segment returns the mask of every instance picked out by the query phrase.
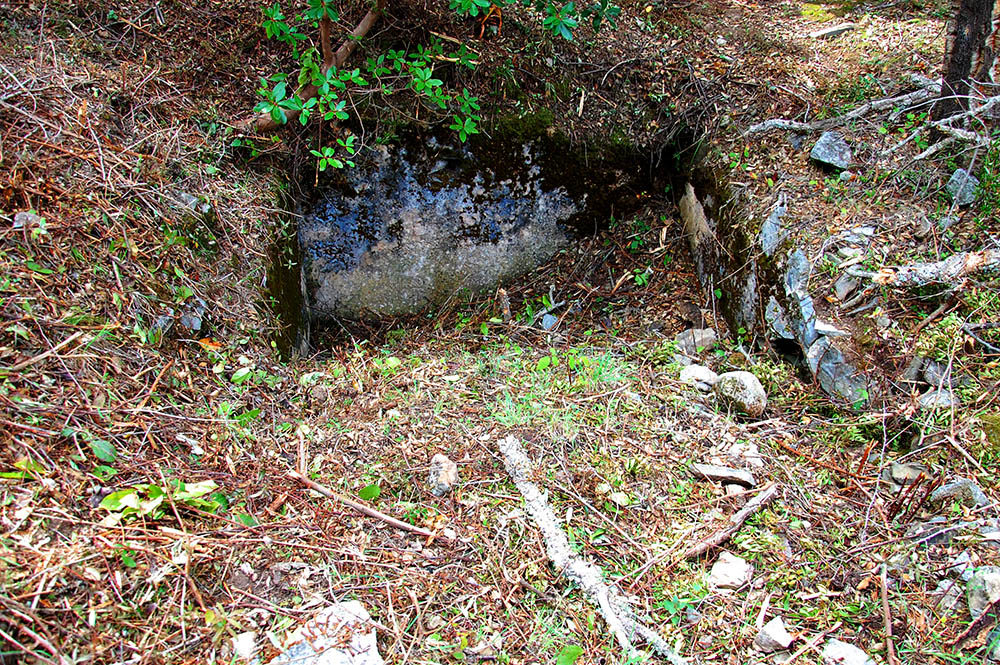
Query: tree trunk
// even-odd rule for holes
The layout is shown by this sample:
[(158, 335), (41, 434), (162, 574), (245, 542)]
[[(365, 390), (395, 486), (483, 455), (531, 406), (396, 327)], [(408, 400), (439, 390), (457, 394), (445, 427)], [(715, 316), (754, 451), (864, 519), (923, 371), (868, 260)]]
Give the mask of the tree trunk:
[(992, 73), (995, 63), (995, 51), (996, 39), (995, 22), (1000, 19), (996, 0), (954, 0), (954, 22), (948, 41), (945, 59), (945, 72), (941, 96), (933, 111), (933, 119), (944, 119), (969, 108), (968, 96), (973, 78), (982, 81)]

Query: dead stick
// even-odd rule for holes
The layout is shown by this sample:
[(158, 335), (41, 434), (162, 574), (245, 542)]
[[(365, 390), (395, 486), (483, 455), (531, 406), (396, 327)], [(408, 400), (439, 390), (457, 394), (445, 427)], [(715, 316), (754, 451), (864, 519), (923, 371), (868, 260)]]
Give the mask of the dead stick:
[(777, 487), (774, 483), (770, 483), (755, 497), (748, 502), (742, 509), (729, 518), (729, 525), (693, 546), (684, 553), (683, 558), (694, 558), (721, 544), (734, 535), (748, 518), (757, 512), (772, 500), (777, 491)]
[(839, 621), (828, 629), (815, 636), (807, 643), (788, 658), (784, 663), (784, 665), (790, 665), (799, 657), (808, 650), (813, 648), (828, 634), (836, 630), (843, 624)]
[(977, 618), (973, 620), (965, 630), (952, 641), (951, 646), (956, 647), (966, 641), (969, 637), (978, 635), (991, 622), (997, 622), (1000, 614), (1000, 598), (992, 602)]
[(881, 600), (883, 620), (885, 629), (885, 639), (887, 654), (887, 660), (890, 665), (897, 665), (898, 661), (895, 654), (894, 646), (892, 636), (892, 627), (890, 610), (887, 591), (887, 567), (885, 563), (882, 563), (880, 572)]
[(72, 334), (66, 339), (50, 349), (42, 353), (9, 368), (0, 368), (0, 371), (18, 372), (54, 354), (84, 334), (83, 330)]
[(363, 504), (338, 494), (327, 488), (313, 481), (297, 471), (288, 471), (287, 476), (297, 480), (328, 498), (335, 500), (365, 515), (382, 521), (396, 528), (421, 535), (428, 538), (440, 540), (450, 544), (452, 540), (423, 528), (401, 521)]

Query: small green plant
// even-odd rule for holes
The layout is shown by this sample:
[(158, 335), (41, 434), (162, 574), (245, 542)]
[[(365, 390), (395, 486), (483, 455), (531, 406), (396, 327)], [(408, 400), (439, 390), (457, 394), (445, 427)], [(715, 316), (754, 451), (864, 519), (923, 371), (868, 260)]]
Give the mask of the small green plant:
[(113, 526), (124, 520), (129, 520), (141, 517), (154, 520), (160, 519), (168, 515), (170, 510), (170, 500), (177, 504), (204, 511), (214, 513), (228, 506), (228, 498), (220, 492), (213, 492), (219, 486), (212, 480), (189, 483), (174, 479), (168, 482), (166, 487), (152, 483), (141, 483), (111, 493), (102, 500), (99, 507), (110, 513), (100, 522), (105, 526)]

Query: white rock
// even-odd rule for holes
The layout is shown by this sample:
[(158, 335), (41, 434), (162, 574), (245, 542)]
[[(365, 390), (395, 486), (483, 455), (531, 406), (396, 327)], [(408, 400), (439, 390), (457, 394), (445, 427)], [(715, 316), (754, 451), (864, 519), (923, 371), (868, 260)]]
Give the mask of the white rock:
[(951, 390), (947, 388), (940, 389), (932, 389), (922, 395), (917, 399), (921, 408), (926, 409), (951, 408), (959, 405), (959, 401)]
[(976, 619), (988, 608), (990, 604), (1000, 599), (1000, 566), (981, 566), (974, 570), (966, 588), (967, 601), (972, 618)]
[(775, 617), (762, 627), (754, 639), (754, 646), (765, 653), (769, 653), (780, 650), (788, 649), (794, 639), (788, 632), (781, 617)]
[(239, 634), (230, 639), (234, 655), (243, 660), (249, 661), (253, 659), (256, 651), (256, 643), (257, 631), (248, 631)]
[(715, 465), (707, 464), (694, 463), (691, 467), (692, 472), (696, 477), (707, 480), (725, 483), (733, 483), (749, 487), (753, 487), (757, 484), (754, 476), (748, 471)]
[(719, 590), (733, 590), (738, 589), (750, 581), (753, 573), (753, 566), (743, 559), (724, 550), (713, 566), (708, 579), (709, 588)]
[(697, 357), (704, 351), (711, 349), (715, 344), (717, 340), (717, 336), (714, 329), (708, 328), (703, 329), (693, 328), (677, 334), (674, 340), (679, 350), (684, 354), (691, 357)]
[(714, 388), (716, 394), (722, 402), (735, 407), (740, 411), (752, 417), (761, 417), (767, 404), (767, 396), (760, 382), (752, 373), (744, 371), (726, 372), (719, 376)]
[(745, 443), (737, 442), (732, 445), (728, 452), (729, 459), (736, 463), (745, 465), (754, 468), (764, 468), (765, 462), (756, 443)]
[(944, 579), (939, 581), (936, 587), (930, 594), (934, 601), (934, 605), (945, 612), (955, 612), (961, 607), (962, 603), (963, 590), (960, 583), (949, 579)]
[(718, 375), (710, 369), (701, 365), (693, 364), (683, 368), (680, 373), (680, 382), (691, 385), (703, 392), (709, 392), (718, 379)]
[(383, 665), (384, 661), (377, 649), (375, 629), (365, 608), (358, 601), (352, 600), (326, 607), (312, 619), (297, 629), (284, 640), (284, 652), (269, 661), (269, 665)]
[(874, 661), (862, 650), (855, 646), (836, 639), (830, 639), (825, 644), (822, 651), (822, 657), (824, 665), (876, 665)]
[(438, 497), (443, 496), (451, 490), (459, 481), (458, 466), (446, 456), (440, 453), (432, 456), (428, 480), (431, 493)]

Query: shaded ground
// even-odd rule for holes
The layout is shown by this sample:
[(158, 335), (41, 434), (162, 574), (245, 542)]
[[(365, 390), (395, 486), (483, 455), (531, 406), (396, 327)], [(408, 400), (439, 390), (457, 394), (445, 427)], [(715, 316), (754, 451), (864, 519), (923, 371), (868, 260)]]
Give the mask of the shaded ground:
[[(229, 638), (253, 629), (265, 657), (284, 632), (335, 598), (358, 597), (379, 623), (380, 652), (394, 662), (444, 662), (461, 657), (548, 663), (567, 644), (583, 645), (582, 662), (619, 662), (616, 646), (593, 609), (547, 565), (540, 540), (497, 456), (494, 442), (511, 431), (524, 439), (574, 544), (619, 584), (693, 662), (758, 662), (766, 659), (749, 648), (758, 625), (779, 611), (802, 645), (828, 632), (887, 662), (879, 567), (889, 562), (887, 597), (895, 650), (904, 663), (982, 662), (983, 646), (951, 644), (970, 622), (964, 604), (952, 613), (933, 593), (951, 557), (964, 548), (975, 563), (996, 562), (996, 551), (974, 531), (958, 530), (951, 543), (920, 543), (904, 535), (910, 526), (938, 514), (947, 526), (997, 513), (956, 504), (931, 508), (917, 492), (895, 495), (876, 479), (889, 461), (906, 455), (939, 475), (972, 477), (996, 500), (998, 361), (960, 336), (957, 323), (1000, 319), (995, 282), (971, 282), (920, 335), (910, 331), (943, 297), (885, 291), (879, 307), (896, 325), (877, 329), (874, 312), (848, 319), (867, 354), (892, 371), (919, 350), (951, 363), (969, 379), (958, 411), (918, 412), (905, 383), (859, 414), (830, 403), (778, 358), (749, 352), (731, 335), (707, 358), (719, 369), (752, 367), (772, 396), (765, 420), (745, 422), (677, 383), (670, 342), (694, 302), (714, 318), (689, 268), (671, 191), (651, 193), (646, 209), (508, 288), (514, 322), (502, 324), (502, 302), (492, 294), (454, 302), (421, 325), (398, 322), (371, 339), (347, 339), (313, 357), (282, 363), (271, 345), (276, 323), (264, 300), (269, 244), (282, 223), (281, 186), (307, 140), (235, 139), (229, 124), (248, 115), (257, 78), (276, 66), (257, 26), (258, 9), (213, 3), (107, 7), (92, 5), (5, 6), (1, 63), (0, 400), (3, 476), (0, 480), (0, 638), (9, 662), (230, 662)], [(488, 119), (549, 109), (555, 127), (582, 141), (606, 135), (655, 146), (673, 131), (671, 113), (711, 133), (710, 159), (725, 170), (748, 211), (766, 211), (779, 190), (791, 199), (790, 222), (822, 266), (823, 240), (836, 231), (877, 220), (880, 261), (889, 264), (980, 248), (997, 230), (995, 209), (969, 208), (949, 230), (913, 239), (910, 225), (922, 214), (938, 219), (948, 166), (974, 157), (960, 152), (930, 164), (909, 164), (916, 147), (875, 158), (907, 125), (874, 120), (846, 128), (859, 156), (858, 178), (845, 183), (817, 171), (780, 133), (741, 140), (740, 130), (769, 116), (810, 120), (898, 90), (909, 71), (934, 75), (942, 58), (941, 7), (852, 8), (856, 31), (822, 43), (806, 37), (837, 7), (719, 2), (624, 7), (619, 31), (573, 45), (548, 43), (514, 10), (498, 40), (470, 43), (483, 53), (476, 73), (448, 72), (449, 81), (500, 100)], [(765, 464), (754, 475), (780, 483), (780, 500), (748, 522), (729, 546), (757, 567), (752, 587), (726, 596), (706, 588), (709, 559), (685, 562), (678, 553), (736, 508), (720, 488), (691, 479), (689, 462), (729, 459), (735, 444), (756, 444)], [(310, 493), (283, 474), (301, 463), (317, 481), (349, 496), (377, 484), (373, 506), (401, 519), (458, 536), (455, 546), (415, 539)], [(383, 22), (381, 36), (437, 32), (465, 40), (476, 26), (401, 8)], [(113, 525), (100, 501), (142, 483), (171, 489), (171, 498)], [(444, 451), (461, 466), (462, 486), (442, 500), (423, 485), (431, 455)], [(552, 334), (524, 324), (551, 293), (570, 302)], [(184, 329), (178, 317), (196, 311), (199, 297), (207, 304), (202, 330)], [(215, 215), (192, 214), (183, 192), (211, 202)], [(207, 482), (217, 488), (188, 500), (177, 485)], [(46, 220), (16, 224), (13, 214), (31, 208)], [(401, 115), (427, 115), (403, 99)], [(384, 116), (370, 134), (392, 131)], [(808, 648), (797, 662), (819, 662)], [(818, 281), (838, 276), (835, 264)]]

